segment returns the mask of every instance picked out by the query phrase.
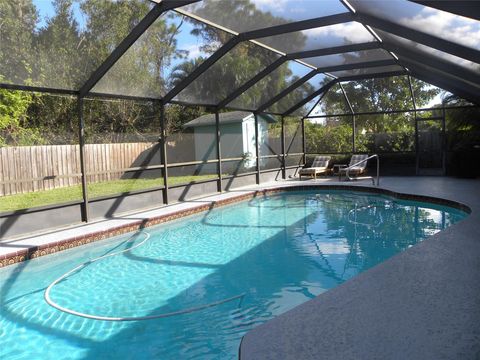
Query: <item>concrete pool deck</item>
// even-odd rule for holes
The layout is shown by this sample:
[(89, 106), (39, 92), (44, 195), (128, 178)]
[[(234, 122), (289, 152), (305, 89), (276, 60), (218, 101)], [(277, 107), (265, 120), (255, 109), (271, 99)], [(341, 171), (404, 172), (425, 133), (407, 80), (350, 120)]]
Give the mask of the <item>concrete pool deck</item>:
[[(471, 359), (480, 359), (480, 181), (440, 177), (383, 177), (379, 189), (400, 193), (436, 197), (464, 204), (473, 211), (468, 218), (337, 287), (252, 330), (244, 336), (241, 346), (241, 359)], [(281, 187), (319, 185), (358, 187), (372, 187), (370, 181), (338, 182), (336, 178), (322, 178), (315, 180), (288, 180), (247, 187), (194, 200), (64, 229), (19, 239), (0, 240), (0, 267), (30, 258), (45, 255), (137, 229), (209, 209), (215, 204), (226, 204), (251, 197), (256, 191)]]

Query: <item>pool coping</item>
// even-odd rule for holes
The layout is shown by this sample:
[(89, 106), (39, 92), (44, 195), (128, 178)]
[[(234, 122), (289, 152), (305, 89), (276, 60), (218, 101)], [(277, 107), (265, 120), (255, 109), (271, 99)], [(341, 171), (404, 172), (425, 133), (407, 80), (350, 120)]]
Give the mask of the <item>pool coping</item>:
[[(246, 189), (216, 194), (203, 198), (205, 203), (201, 205), (192, 204), (182, 209), (176, 209), (180, 203), (174, 204), (170, 208), (164, 207), (160, 208), (163, 214), (157, 215), (149, 215), (148, 211), (142, 220), (132, 220), (120, 225), (114, 225), (107, 220), (103, 222), (102, 230), (93, 224), (93, 230), (88, 230), (88, 225), (83, 225), (86, 233), (71, 235), (70, 233), (82, 228), (82, 225), (69, 229), (38, 236), (35, 243), (29, 243), (32, 237), (23, 238), (12, 240), (0, 241), (0, 268), (43, 256), (55, 253), (135, 231), (195, 214), (208, 211), (214, 208), (248, 200), (252, 198), (282, 191), (299, 191), (312, 189), (335, 190), (348, 190), (380, 194), (406, 200), (412, 200), (453, 207), (470, 213), (471, 209), (463, 203), (437, 197), (396, 192), (385, 188), (347, 183), (343, 184), (284, 182), (280, 184), (266, 184), (256, 189)], [(50, 240), (53, 233), (62, 239), (56, 241)], [(5, 251), (5, 247), (9, 248), (9, 244), (14, 244), (15, 249)], [(223, 198), (215, 199), (222, 194)], [(189, 204), (190, 200), (182, 203)], [(240, 191), (240, 195), (235, 194)]]

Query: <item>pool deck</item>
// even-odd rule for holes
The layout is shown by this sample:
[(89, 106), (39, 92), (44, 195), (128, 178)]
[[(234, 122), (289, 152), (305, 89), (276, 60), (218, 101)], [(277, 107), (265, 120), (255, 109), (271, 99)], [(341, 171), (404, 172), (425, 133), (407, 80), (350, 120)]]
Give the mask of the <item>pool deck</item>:
[[(379, 188), (399, 193), (437, 197), (465, 204), (473, 211), (468, 218), (458, 223), (335, 288), (248, 332), (243, 339), (240, 350), (242, 360), (261, 359), (480, 359), (480, 181), (442, 177), (383, 177)], [(50, 232), (41, 235), (0, 241), (0, 267), (31, 258), (45, 255), (83, 244), (209, 209), (214, 204), (226, 204), (246, 198), (259, 190), (285, 186), (332, 185), (372, 187), (370, 181), (338, 182), (336, 178), (322, 178), (315, 180), (289, 180), (247, 187), (186, 202)]]

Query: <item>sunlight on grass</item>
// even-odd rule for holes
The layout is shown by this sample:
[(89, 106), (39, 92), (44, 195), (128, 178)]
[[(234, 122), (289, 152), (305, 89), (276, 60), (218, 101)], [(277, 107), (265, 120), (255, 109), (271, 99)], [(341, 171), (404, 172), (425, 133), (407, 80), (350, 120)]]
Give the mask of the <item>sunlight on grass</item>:
[[(77, 201), (82, 199), (81, 185), (67, 187), (21, 194), (11, 195), (0, 197), (0, 212), (26, 209), (40, 206), (65, 203), (72, 201)], [(88, 194), (90, 199), (103, 196), (125, 193), (133, 191), (163, 186), (163, 178), (155, 178), (153, 179), (126, 179), (95, 183), (88, 184)], [(169, 177), (169, 185), (173, 185), (186, 184), (191, 182), (218, 178), (216, 175), (198, 175), (196, 176), (185, 176)]]

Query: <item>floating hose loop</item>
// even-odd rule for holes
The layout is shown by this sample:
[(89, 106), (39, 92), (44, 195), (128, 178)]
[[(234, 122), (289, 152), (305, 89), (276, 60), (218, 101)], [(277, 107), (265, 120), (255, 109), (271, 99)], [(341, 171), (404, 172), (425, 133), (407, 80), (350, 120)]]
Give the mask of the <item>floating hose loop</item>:
[(379, 219), (377, 223), (371, 224), (369, 223), (357, 222), (355, 216), (355, 220), (353, 219), (352, 218), (352, 214), (356, 214), (357, 211), (360, 211), (366, 209), (377, 208), (381, 208), (384, 206), (377, 204), (372, 204), (364, 206), (363, 206), (356, 208), (351, 209), (348, 213), (347, 216), (347, 220), (351, 223), (355, 225), (360, 225), (370, 227), (377, 227), (383, 222), (381, 218)]
[(228, 298), (195, 307), (189, 308), (162, 314), (136, 317), (117, 317), (101, 316), (79, 312), (59, 305), (51, 299), (50, 293), (54, 286), (74, 273), (87, 266), (88, 265), (103, 259), (121, 254), (132, 250), (142, 245), (150, 238), (150, 234), (144, 231), (137, 231), (146, 236), (141, 242), (136, 245), (120, 251), (98, 257), (81, 264), (61, 276), (52, 282), (46, 289), (44, 293), (44, 299), (49, 305), (58, 310), (68, 314), (90, 319), (104, 321), (136, 321), (157, 319), (195, 312), (212, 307), (238, 299), (240, 298), (239, 307), (244, 297), (245, 293)]

